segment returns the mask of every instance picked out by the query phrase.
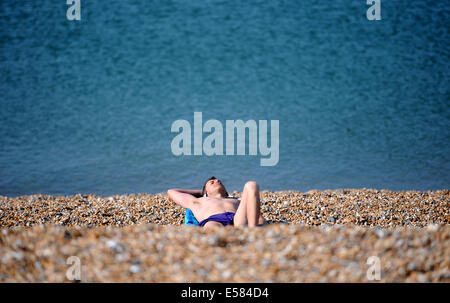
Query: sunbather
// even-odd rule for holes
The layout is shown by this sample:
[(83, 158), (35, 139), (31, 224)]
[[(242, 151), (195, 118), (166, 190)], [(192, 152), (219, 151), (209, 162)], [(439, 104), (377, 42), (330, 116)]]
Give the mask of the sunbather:
[(266, 222), (260, 212), (260, 206), (259, 187), (257, 183), (253, 181), (248, 181), (244, 186), (241, 198), (230, 197), (221, 181), (215, 177), (211, 177), (205, 183), (202, 190), (168, 189), (168, 197), (183, 208), (191, 209), (200, 226), (207, 228), (218, 227), (230, 225), (237, 227), (246, 225), (252, 227), (265, 224)]

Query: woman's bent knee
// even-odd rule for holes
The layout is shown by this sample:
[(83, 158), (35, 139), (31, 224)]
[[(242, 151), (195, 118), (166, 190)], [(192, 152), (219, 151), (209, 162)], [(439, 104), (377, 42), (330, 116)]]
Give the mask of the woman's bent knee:
[(259, 185), (254, 181), (250, 181), (246, 182), (244, 186), (244, 190), (257, 191), (259, 191)]

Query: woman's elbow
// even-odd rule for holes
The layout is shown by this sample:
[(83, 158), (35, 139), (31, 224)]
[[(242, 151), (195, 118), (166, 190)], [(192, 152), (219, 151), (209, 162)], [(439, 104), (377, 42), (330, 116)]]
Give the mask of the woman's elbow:
[(167, 192), (168, 197), (171, 199), (172, 199), (172, 197), (174, 190), (173, 189), (169, 189)]

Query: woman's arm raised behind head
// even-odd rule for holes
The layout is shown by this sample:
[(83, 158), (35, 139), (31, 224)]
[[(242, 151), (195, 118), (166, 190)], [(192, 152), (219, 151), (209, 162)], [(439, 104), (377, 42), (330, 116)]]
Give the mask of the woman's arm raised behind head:
[(197, 203), (197, 198), (195, 197), (201, 197), (203, 191), (199, 190), (195, 190), (175, 189), (169, 189), (167, 193), (169, 198), (177, 204), (184, 208), (193, 208), (195, 203)]

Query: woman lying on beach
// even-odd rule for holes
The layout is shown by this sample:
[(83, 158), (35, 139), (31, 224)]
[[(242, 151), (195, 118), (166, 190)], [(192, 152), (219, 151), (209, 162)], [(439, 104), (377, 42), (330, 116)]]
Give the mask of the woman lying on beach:
[(265, 224), (266, 222), (260, 212), (260, 206), (259, 187), (257, 183), (253, 181), (246, 182), (240, 199), (229, 196), (222, 182), (215, 177), (211, 177), (205, 183), (202, 190), (169, 189), (167, 193), (170, 199), (179, 205), (184, 208), (191, 209), (194, 215), (199, 222), (199, 225), (208, 228), (232, 225), (236, 227), (248, 225), (248, 227), (252, 227)]

